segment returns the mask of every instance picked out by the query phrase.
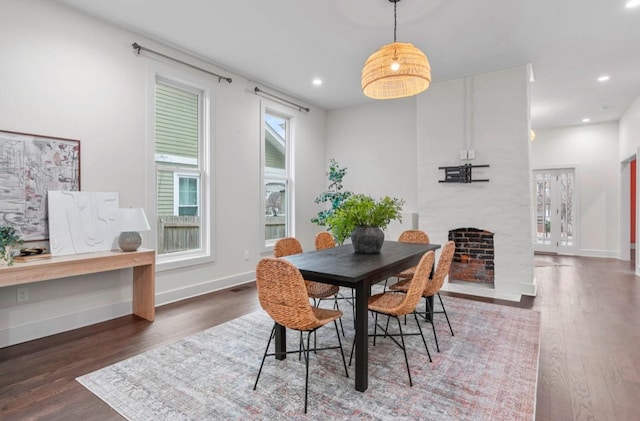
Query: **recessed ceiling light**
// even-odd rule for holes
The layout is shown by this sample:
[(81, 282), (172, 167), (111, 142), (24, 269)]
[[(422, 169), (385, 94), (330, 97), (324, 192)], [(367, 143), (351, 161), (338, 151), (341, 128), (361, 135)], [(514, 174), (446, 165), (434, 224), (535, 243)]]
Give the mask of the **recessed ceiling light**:
[(640, 0), (630, 0), (626, 2), (625, 7), (628, 8), (634, 8), (640, 6)]
[(314, 78), (312, 82), (314, 86), (321, 86), (322, 84), (322, 80), (318, 78)]
[(608, 75), (603, 75), (597, 78), (599, 79), (596, 79), (600, 82), (605, 82), (609, 80), (610, 78), (610, 76)]
[(583, 123), (587, 123), (591, 121), (591, 119), (589, 118), (583, 118), (582, 121)]

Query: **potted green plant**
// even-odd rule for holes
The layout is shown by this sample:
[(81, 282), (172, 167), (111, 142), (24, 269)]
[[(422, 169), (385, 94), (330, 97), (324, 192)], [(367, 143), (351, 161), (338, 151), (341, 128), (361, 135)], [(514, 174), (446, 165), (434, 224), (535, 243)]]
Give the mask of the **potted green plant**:
[(0, 225), (0, 264), (4, 263), (8, 266), (12, 266), (14, 261), (14, 254), (15, 246), (22, 244), (22, 241), (19, 236), (18, 236), (14, 227), (10, 225)]
[(401, 210), (405, 201), (387, 196), (377, 200), (363, 194), (357, 194), (351, 196), (342, 203), (340, 207), (334, 210), (333, 214), (327, 217), (325, 221), (338, 243), (342, 244), (350, 236), (356, 253), (371, 254), (379, 253), (384, 241), (384, 235), (383, 231), (393, 219), (401, 221)]

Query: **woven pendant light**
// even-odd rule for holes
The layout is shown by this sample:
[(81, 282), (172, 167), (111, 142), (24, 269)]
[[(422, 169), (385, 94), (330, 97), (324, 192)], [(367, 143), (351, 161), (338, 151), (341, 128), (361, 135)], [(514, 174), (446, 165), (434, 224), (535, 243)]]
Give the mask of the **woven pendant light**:
[(383, 46), (368, 58), (363, 68), (361, 82), (363, 91), (366, 96), (376, 99), (390, 99), (411, 96), (421, 93), (429, 87), (431, 80), (430, 65), (425, 54), (413, 45), (409, 43), (396, 42), (396, 29), (397, 25), (396, 12), (397, 0), (388, 0), (394, 4), (394, 42)]

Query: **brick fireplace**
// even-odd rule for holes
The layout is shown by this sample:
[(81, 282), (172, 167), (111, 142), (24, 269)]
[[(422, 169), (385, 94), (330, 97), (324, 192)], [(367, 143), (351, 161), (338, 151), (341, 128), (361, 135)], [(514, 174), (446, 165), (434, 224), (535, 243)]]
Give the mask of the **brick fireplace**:
[(493, 285), (494, 281), (494, 233), (484, 230), (473, 228), (460, 228), (449, 231), (448, 239), (454, 241), (456, 245), (456, 249), (450, 271), (449, 276), (449, 280), (454, 280)]

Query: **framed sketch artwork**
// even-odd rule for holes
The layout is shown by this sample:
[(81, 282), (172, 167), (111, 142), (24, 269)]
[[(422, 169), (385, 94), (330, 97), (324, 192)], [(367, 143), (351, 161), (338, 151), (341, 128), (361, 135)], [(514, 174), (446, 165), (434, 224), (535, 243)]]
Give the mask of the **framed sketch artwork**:
[(39, 135), (0, 131), (0, 225), (11, 224), (16, 227), (18, 235), (25, 241), (34, 241), (45, 240), (49, 238), (47, 218), (47, 192), (51, 190), (80, 191), (80, 141)]

